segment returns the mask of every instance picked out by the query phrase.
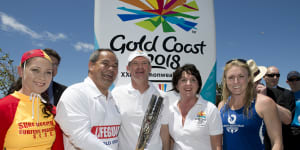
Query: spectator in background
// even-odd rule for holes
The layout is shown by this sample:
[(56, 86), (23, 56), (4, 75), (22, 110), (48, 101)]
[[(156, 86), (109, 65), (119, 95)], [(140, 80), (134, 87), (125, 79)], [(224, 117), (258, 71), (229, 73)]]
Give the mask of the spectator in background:
[(300, 73), (297, 71), (292, 71), (288, 73), (287, 77), (287, 81), (286, 81), (290, 87), (295, 97), (295, 104), (296, 102), (295, 113), (293, 119), (292, 119), (290, 136), (291, 136), (290, 140), (291, 146), (289, 147), (293, 148), (293, 150), (299, 149), (299, 144), (298, 144), (300, 140)]
[(0, 127), (0, 149), (3, 150), (19, 149), (42, 150), (47, 150), (51, 149), (56, 150), (63, 150), (62, 133), (58, 126), (54, 120), (55, 110), (49, 102), (48, 97), (43, 98), (41, 95), (49, 87), (52, 77), (52, 63), (50, 57), (45, 52), (40, 49), (35, 49), (26, 52), (22, 55), (20, 66), (18, 66), (18, 73), (20, 77), (18, 80), (18, 85), (12, 87), (13, 93), (1, 99), (0, 100), (0, 116), (1, 120)]
[(263, 125), (265, 125), (268, 133), (272, 142), (272, 150), (283, 150), (281, 130), (281, 125), (277, 111), (277, 107), (273, 100), (266, 96), (261, 94), (254, 94), (254, 88), (253, 77), (250, 69), (246, 61), (242, 59), (235, 59), (227, 62), (225, 66), (222, 81), (223, 85), (222, 100), (219, 104), (218, 108), (220, 109), (223, 126), (223, 150), (264, 150), (264, 145), (262, 137), (261, 139)]
[[(165, 114), (168, 108), (168, 100), (164, 93), (156, 88), (149, 80), (149, 74), (151, 71), (151, 64), (150, 59), (145, 51), (137, 50), (130, 53), (128, 59), (127, 71), (131, 74), (131, 82), (126, 85), (117, 86), (113, 89), (112, 93), (115, 99), (121, 114), (122, 124), (119, 135), (120, 141), (119, 150), (132, 150), (136, 149), (136, 147), (144, 116), (149, 103), (153, 94), (155, 95), (164, 97), (164, 108), (161, 112), (156, 122), (156, 125), (153, 129), (152, 134), (148, 142), (145, 150), (161, 150), (165, 145), (164, 149), (169, 149), (169, 141), (163, 141), (160, 139), (164, 139), (168, 140), (170, 138), (160, 138), (166, 136), (170, 135), (164, 131), (168, 131), (167, 126), (167, 119), (162, 117), (166, 116)], [(159, 131), (162, 130), (162, 132)]]
[(267, 68), (264, 66), (257, 66), (255, 61), (252, 59), (251, 59), (247, 61), (247, 63), (250, 69), (253, 76), (253, 80), (255, 89), (255, 92), (258, 93), (265, 95), (266, 95), (266, 88), (261, 82), (262, 78), (263, 78), (267, 71)]
[[(289, 144), (291, 140), (290, 139), (289, 135), (290, 129), (290, 124), (292, 120), (292, 114), (294, 113), (295, 105), (295, 98), (292, 92), (286, 89), (279, 86), (278, 87), (278, 82), (280, 77), (280, 73), (278, 68), (274, 66), (271, 66), (267, 68), (267, 72), (264, 78), (267, 88), (267, 96), (271, 97), (277, 104), (277, 107), (280, 119), (282, 123), (282, 132), (284, 149), (288, 150), (292, 149)], [(271, 149), (270, 144), (271, 146), (268, 136), (265, 136), (264, 142), (265, 141), (266, 150), (270, 150)]]
[(48, 89), (47, 88), (47, 93), (49, 97), (50, 103), (56, 106), (62, 94), (67, 87), (66, 86), (54, 81), (55, 80), (53, 80), (57, 73), (61, 58), (58, 53), (54, 50), (49, 48), (45, 48), (44, 50), (50, 57), (52, 61), (53, 71), (52, 77), (53, 75), (52, 81)]
[(90, 55), (88, 66), (88, 75), (83, 82), (71, 85), (63, 93), (57, 106), (57, 114), (55, 119), (61, 127), (64, 133), (64, 145), (67, 150), (76, 150), (80, 149), (85, 150), (118, 150), (118, 133), (121, 121), (119, 112), (116, 107), (115, 102), (109, 90), (109, 88), (116, 78), (118, 71), (118, 60), (115, 54), (110, 49), (97, 49)]

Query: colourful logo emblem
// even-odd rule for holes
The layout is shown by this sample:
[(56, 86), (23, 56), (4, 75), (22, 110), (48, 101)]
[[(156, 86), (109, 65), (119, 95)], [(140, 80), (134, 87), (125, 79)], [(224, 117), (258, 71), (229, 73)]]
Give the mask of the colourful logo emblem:
[(186, 13), (190, 12), (194, 12), (199, 10), (197, 4), (195, 0), (187, 3), (187, 0), (146, 0), (144, 3), (140, 0), (119, 0), (136, 7), (140, 10), (135, 9), (131, 9), (124, 7), (119, 7), (118, 9), (132, 13), (130, 14), (118, 14), (118, 17), (124, 22), (133, 20), (144, 19), (144, 20), (135, 23), (136, 25), (148, 30), (152, 32), (161, 25), (162, 25), (163, 32), (175, 32), (175, 29), (171, 26), (177, 26), (182, 29), (186, 31), (190, 31), (192, 29), (196, 29), (197, 23), (188, 20), (195, 20), (199, 18), (199, 16), (193, 16)]
[(197, 113), (197, 118), (201, 118), (205, 119), (206, 117), (206, 116), (205, 112), (201, 111)]
[(158, 84), (160, 90), (166, 92), (167, 86), (167, 84)]

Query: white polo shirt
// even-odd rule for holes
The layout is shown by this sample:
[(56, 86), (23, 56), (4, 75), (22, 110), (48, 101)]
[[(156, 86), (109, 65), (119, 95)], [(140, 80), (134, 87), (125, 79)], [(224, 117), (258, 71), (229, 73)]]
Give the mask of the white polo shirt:
[(174, 150), (193, 150), (197, 149), (206, 150), (211, 150), (210, 135), (218, 135), (223, 133), (222, 123), (219, 111), (214, 104), (210, 102), (205, 100), (201, 96), (196, 103), (191, 109), (188, 113), (185, 120), (184, 126), (182, 126), (182, 117), (177, 105), (179, 101), (178, 100), (170, 105), (169, 110), (170, 110), (169, 125), (169, 131), (174, 140)]
[(131, 83), (127, 84), (116, 87), (113, 89), (112, 94), (120, 111), (121, 115), (122, 124), (121, 125), (119, 136), (120, 143), (119, 144), (119, 150), (135, 150), (137, 143), (141, 127), (144, 117), (146, 111), (151, 98), (153, 94), (160, 95), (164, 97), (164, 102), (163, 100), (164, 107), (161, 111), (155, 127), (149, 140), (149, 142), (145, 150), (162, 150), (162, 142), (160, 136), (160, 128), (161, 124), (167, 124), (167, 119), (162, 118), (164, 115), (163, 114), (167, 113), (168, 107), (168, 100), (163, 92), (155, 88), (153, 84), (149, 83), (150, 87), (142, 94), (137, 90), (132, 87)]
[(64, 133), (64, 145), (66, 150), (75, 150), (79, 149), (86, 150), (118, 150), (118, 134), (120, 126), (121, 121), (120, 114), (110, 93), (109, 93), (107, 97), (100, 92), (92, 80), (88, 76), (83, 82), (75, 84), (67, 88), (62, 95), (59, 102), (57, 106), (57, 113), (55, 119), (57, 121)]

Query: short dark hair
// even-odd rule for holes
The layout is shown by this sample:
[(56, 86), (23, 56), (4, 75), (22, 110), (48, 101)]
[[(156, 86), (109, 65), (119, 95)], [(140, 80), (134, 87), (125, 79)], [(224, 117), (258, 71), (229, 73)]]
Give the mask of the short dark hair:
[(110, 52), (116, 56), (116, 54), (114, 53), (115, 52), (110, 49), (106, 48), (101, 48), (96, 50), (90, 55), (89, 60), (90, 62), (94, 63), (98, 61), (100, 53), (104, 51), (106, 51)]
[(43, 49), (44, 53), (45, 51), (47, 55), (55, 57), (58, 61), (58, 64), (60, 64), (61, 57), (60, 56), (56, 51), (50, 48), (47, 48)]
[(194, 76), (195, 76), (198, 81), (199, 88), (198, 88), (197, 92), (199, 95), (202, 85), (202, 81), (201, 76), (199, 71), (196, 67), (195, 65), (191, 64), (184, 64), (186, 65), (177, 68), (173, 74), (172, 79), (172, 83), (173, 89), (171, 90), (175, 90), (178, 94), (179, 93), (178, 89), (176, 87), (181, 77), (183, 72), (185, 72)]

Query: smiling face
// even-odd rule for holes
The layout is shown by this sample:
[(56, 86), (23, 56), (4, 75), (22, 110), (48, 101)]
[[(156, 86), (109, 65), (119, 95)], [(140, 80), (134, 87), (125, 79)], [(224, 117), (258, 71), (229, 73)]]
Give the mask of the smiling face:
[(52, 79), (52, 63), (48, 60), (44, 58), (40, 57), (34, 57), (28, 60), (27, 60), (25, 65), (25, 69), (21, 67), (18, 67), (18, 71), (19, 75), (22, 79), (22, 87), (20, 90), (20, 92), (26, 95), (30, 95), (31, 93), (35, 93), (40, 94), (46, 90), (49, 86)]
[(249, 74), (247, 70), (245, 68), (238, 66), (232, 66), (232, 67), (228, 69), (225, 75), (226, 77), (226, 84), (228, 89), (232, 95), (238, 95), (245, 94), (248, 85), (249, 79), (250, 81), (248, 74)]
[(148, 59), (142, 56), (140, 56), (135, 58), (128, 64), (127, 69), (127, 71), (130, 73), (132, 82), (138, 83), (141, 82), (148, 82), (148, 78), (149, 74), (151, 71), (151, 67), (150, 63)]
[(195, 98), (198, 90), (199, 88), (198, 82), (197, 78), (193, 75), (184, 71), (183, 71), (181, 75), (181, 77), (178, 81), (176, 88), (179, 92), (182, 99), (188, 99)]
[(118, 71), (118, 60), (116, 56), (112, 52), (108, 51), (101, 51), (96, 62), (89, 62), (89, 76), (94, 82), (99, 89), (107, 90), (109, 88), (116, 78)]
[(266, 75), (265, 74), (264, 79), (268, 88), (269, 87), (271, 88), (277, 85), (279, 81), (280, 76), (279, 69), (274, 66), (270, 66), (272, 67), (268, 67)]

